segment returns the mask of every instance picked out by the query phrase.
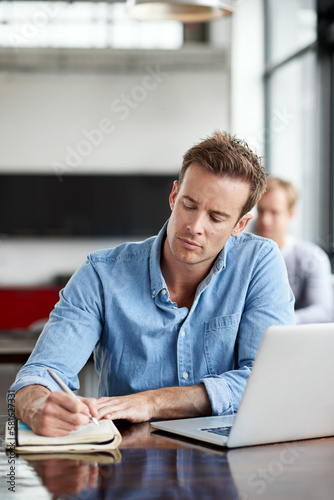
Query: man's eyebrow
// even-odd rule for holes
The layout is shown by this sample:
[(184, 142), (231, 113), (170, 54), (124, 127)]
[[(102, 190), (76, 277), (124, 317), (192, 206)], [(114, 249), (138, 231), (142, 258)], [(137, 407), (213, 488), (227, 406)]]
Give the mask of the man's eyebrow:
[[(211, 213), (221, 216), (225, 218), (231, 218), (231, 215), (224, 212), (223, 212), (216, 210), (211, 210)], [(191, 202), (195, 204), (196, 205), (198, 205), (198, 202), (189, 196), (187, 195), (183, 195), (183, 199), (186, 199)]]
[(188, 200), (189, 201), (190, 201), (195, 204), (198, 205), (198, 202), (189, 196), (187, 195), (183, 195), (183, 198)]

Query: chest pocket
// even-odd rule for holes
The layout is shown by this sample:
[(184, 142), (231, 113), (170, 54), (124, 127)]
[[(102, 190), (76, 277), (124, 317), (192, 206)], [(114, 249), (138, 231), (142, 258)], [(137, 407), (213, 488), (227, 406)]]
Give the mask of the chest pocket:
[(240, 313), (235, 313), (237, 314), (228, 315), (215, 318), (205, 323), (204, 348), (207, 365), (209, 374), (213, 375), (222, 373), (222, 372), (233, 369), (235, 345), (239, 327), (241, 315)]

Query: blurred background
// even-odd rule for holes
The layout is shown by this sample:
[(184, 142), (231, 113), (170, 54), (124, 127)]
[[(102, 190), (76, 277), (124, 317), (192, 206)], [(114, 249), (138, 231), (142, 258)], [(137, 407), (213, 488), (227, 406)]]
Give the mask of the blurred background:
[[(10, 338), (2, 336), (0, 369), (5, 391), (31, 348), (31, 344), (68, 278), (91, 251), (156, 234), (169, 215), (168, 195), (181, 165), (183, 152), (216, 129), (227, 130), (245, 140), (264, 159), (267, 172), (293, 182), (302, 194), (291, 231), (297, 236), (319, 244), (333, 260), (334, 250), (334, 65), (334, 0), (234, 0), (232, 14), (212, 21), (137, 21), (128, 16), (125, 2), (73, 1), (22, 1), (0, 1), (0, 332), (10, 332)], [(93, 392), (93, 375), (84, 374), (81, 379), (88, 394)], [(27, 345), (22, 341), (21, 330), (26, 331)]]

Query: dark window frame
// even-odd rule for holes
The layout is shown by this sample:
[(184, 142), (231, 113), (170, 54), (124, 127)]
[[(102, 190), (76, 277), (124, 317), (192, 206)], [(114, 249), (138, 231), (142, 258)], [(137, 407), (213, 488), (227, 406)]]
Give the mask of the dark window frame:
[[(321, 211), (323, 215), (320, 222), (321, 247), (328, 253), (334, 265), (334, 0), (317, 0), (316, 4), (317, 12), (317, 40), (294, 52), (283, 59), (273, 64), (269, 62), (270, 58), (270, 9), (267, 0), (263, 0), (265, 27), (265, 68), (264, 75), (265, 109), (265, 125), (269, 129), (270, 119), (270, 105), (271, 101), (270, 88), (270, 80), (277, 70), (288, 64), (292, 61), (300, 58), (312, 51), (316, 52), (318, 70), (319, 70), (316, 99), (318, 104), (318, 112), (317, 121), (319, 125), (318, 135), (315, 139), (319, 154), (319, 168), (321, 168)], [(271, 156), (270, 141), (265, 141), (265, 156), (268, 160), (267, 170), (270, 174), (270, 160)]]

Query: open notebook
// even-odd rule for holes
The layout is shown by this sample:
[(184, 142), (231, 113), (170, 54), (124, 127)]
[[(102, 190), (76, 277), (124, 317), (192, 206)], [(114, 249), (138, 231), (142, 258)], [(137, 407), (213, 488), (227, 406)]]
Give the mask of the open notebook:
[(98, 427), (94, 423), (90, 423), (84, 426), (80, 426), (78, 430), (71, 432), (68, 436), (54, 437), (48, 437), (35, 434), (30, 427), (20, 421), (16, 421), (14, 427), (12, 420), (6, 423), (5, 442), (6, 449), (14, 449), (18, 453), (82, 453), (101, 452), (116, 449), (122, 441), (121, 435), (112, 421), (104, 419), (99, 421)]

